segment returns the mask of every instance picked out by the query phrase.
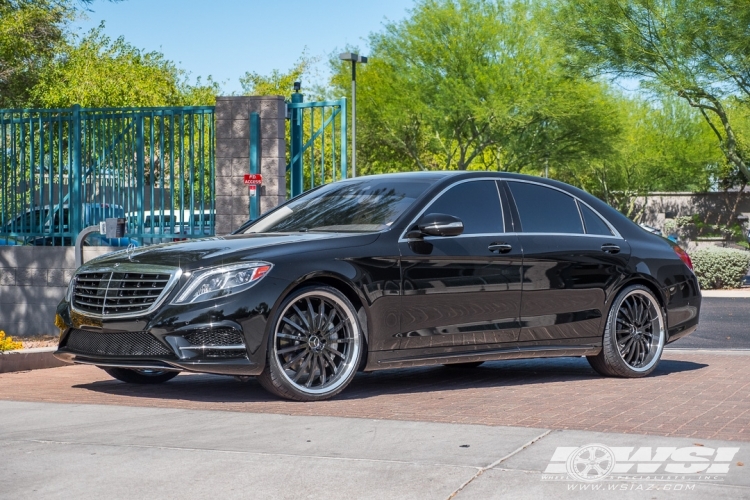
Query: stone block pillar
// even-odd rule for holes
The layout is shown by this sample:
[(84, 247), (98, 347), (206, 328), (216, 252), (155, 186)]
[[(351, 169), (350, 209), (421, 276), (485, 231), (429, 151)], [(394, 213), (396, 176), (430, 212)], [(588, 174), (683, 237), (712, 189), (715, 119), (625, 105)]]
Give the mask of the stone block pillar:
[(259, 193), (261, 200), (260, 212), (264, 213), (286, 201), (286, 179), (285, 104), (282, 96), (233, 96), (231, 97), (217, 97), (215, 110), (216, 126), (216, 152), (215, 156), (216, 176), (216, 235), (224, 235), (236, 229), (249, 218), (249, 190), (243, 183), (243, 176), (249, 173), (249, 117), (252, 112), (260, 114), (261, 146), (260, 172), (263, 177), (263, 185)]

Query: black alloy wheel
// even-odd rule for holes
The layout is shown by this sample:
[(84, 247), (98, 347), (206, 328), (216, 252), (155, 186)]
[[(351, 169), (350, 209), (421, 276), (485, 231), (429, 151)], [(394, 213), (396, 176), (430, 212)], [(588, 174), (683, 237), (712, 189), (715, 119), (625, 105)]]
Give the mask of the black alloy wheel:
[(601, 375), (633, 378), (646, 376), (655, 370), (663, 351), (666, 335), (665, 315), (659, 301), (649, 289), (641, 285), (634, 285), (626, 288), (619, 293), (611, 306), (603, 338), (602, 350), (598, 355), (586, 357), (590, 364)]
[(311, 401), (327, 399), (341, 392), (351, 381), (359, 366), (363, 348), (362, 330), (356, 310), (346, 296), (334, 288), (326, 286), (306, 287), (294, 293), (282, 303), (274, 323), (274, 330), (270, 333), (266, 368), (258, 379), (267, 390), (284, 398), (301, 401)]
[(123, 382), (137, 384), (157, 384), (169, 381), (178, 375), (179, 371), (158, 370), (146, 369), (130, 369), (114, 367), (102, 367), (102, 369), (114, 378)]

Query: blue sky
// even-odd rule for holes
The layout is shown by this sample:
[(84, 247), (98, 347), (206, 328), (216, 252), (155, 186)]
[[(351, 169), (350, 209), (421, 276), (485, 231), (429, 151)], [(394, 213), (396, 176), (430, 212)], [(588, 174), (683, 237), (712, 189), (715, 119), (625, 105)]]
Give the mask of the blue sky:
[(274, 69), (287, 70), (297, 61), (306, 47), (308, 55), (320, 57), (319, 78), (325, 78), (327, 71), (327, 58), (330, 53), (349, 44), (363, 48), (362, 53), (367, 54), (367, 34), (380, 30), (386, 19), (393, 21), (403, 19), (413, 4), (413, 0), (322, 0), (312, 1), (290, 0), (125, 0), (115, 3), (98, 0), (91, 4), (87, 19), (76, 21), (74, 28), (78, 33), (83, 33), (105, 21), (105, 34), (114, 38), (122, 35), (132, 45), (148, 51), (157, 50), (189, 72), (192, 77), (212, 75), (228, 93), (240, 91), (239, 77), (249, 70), (266, 75)]

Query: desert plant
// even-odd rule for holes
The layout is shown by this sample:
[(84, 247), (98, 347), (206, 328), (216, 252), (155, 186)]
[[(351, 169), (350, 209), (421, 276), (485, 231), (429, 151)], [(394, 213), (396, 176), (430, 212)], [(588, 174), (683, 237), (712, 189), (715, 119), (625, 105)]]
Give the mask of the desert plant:
[(709, 247), (697, 250), (690, 255), (694, 266), (694, 270), (702, 289), (740, 288), (742, 281), (750, 266), (750, 253), (745, 251), (718, 247)]
[(9, 350), (22, 349), (22, 343), (14, 340), (9, 336), (6, 337), (5, 331), (0, 330), (0, 352)]

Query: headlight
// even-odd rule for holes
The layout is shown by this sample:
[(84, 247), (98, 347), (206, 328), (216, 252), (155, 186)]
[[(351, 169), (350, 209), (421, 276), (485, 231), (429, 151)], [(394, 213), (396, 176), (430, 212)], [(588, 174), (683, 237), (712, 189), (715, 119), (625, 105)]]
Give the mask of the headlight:
[(65, 295), (65, 301), (69, 303), (71, 303), (73, 294), (73, 290), (75, 285), (76, 278), (73, 276), (70, 281), (67, 288)]
[(272, 264), (264, 262), (252, 262), (248, 263), (225, 266), (197, 271), (193, 273), (190, 279), (173, 303), (178, 304), (194, 303), (219, 298), (238, 293), (250, 288), (267, 274), (272, 269)]

